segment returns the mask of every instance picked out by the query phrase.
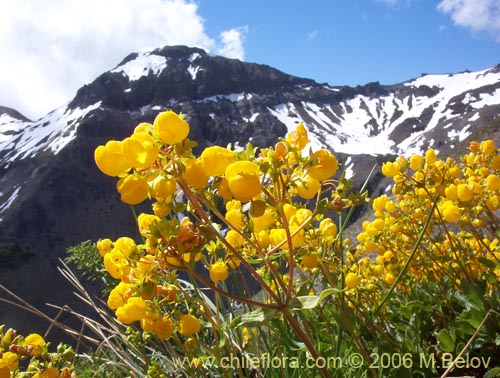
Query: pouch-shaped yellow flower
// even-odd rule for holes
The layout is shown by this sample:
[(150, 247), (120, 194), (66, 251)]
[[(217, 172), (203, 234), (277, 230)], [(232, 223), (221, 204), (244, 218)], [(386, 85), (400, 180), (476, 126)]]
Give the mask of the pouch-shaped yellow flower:
[(201, 153), (200, 159), (202, 163), (203, 168), (208, 176), (219, 176), (224, 175), (225, 170), (229, 164), (235, 161), (235, 153), (225, 148), (218, 146), (212, 146), (207, 148)]
[(207, 183), (209, 178), (205, 172), (202, 165), (201, 161), (193, 158), (191, 158), (186, 160), (184, 164), (185, 170), (183, 177), (190, 186), (195, 189), (200, 189), (204, 187)]
[(321, 187), (321, 185), (319, 181), (309, 175), (305, 175), (301, 180), (297, 182), (297, 192), (299, 196), (305, 199), (311, 199), (316, 196)]
[(142, 298), (138, 297), (131, 297), (127, 300), (126, 304), (118, 308), (116, 312), (117, 319), (121, 322), (125, 324), (129, 324), (133, 322), (138, 321), (145, 317), (147, 313), (146, 302)]
[(309, 175), (315, 179), (320, 181), (328, 179), (336, 173), (338, 166), (338, 162), (335, 156), (323, 149), (321, 149), (313, 153), (311, 157), (314, 163), (308, 170)]
[(148, 197), (149, 189), (148, 183), (144, 177), (139, 175), (127, 175), (119, 180), (117, 183), (117, 190), (121, 195), (121, 200), (126, 203), (133, 205), (138, 204), (142, 202)]
[(107, 175), (112, 176), (118, 176), (126, 173), (130, 170), (131, 166), (128, 162), (123, 153), (122, 148), (122, 142), (112, 140), (107, 142), (104, 146), (102, 145), (98, 146), (94, 152), (94, 156), (96, 164), (101, 171)]
[(186, 335), (188, 336), (192, 335), (196, 333), (201, 329), (201, 325), (197, 318), (191, 315), (182, 315), (179, 322), (178, 326), (178, 330), (181, 335)]
[(236, 199), (242, 202), (246, 202), (248, 201), (261, 192), (260, 173), (260, 169), (255, 163), (248, 161), (237, 161), (228, 165), (225, 171), (225, 175), (228, 182), (230, 191)]
[(215, 263), (211, 265), (209, 269), (209, 273), (210, 277), (213, 282), (224, 281), (228, 278), (229, 273), (226, 264), (221, 260), (220, 260)]
[(164, 143), (172, 145), (180, 142), (184, 140), (188, 135), (190, 130), (189, 125), (181, 116), (174, 112), (169, 110), (158, 114), (154, 121), (153, 128), (154, 126), (154, 132)]
[(122, 148), (123, 154), (128, 164), (134, 168), (141, 169), (145, 169), (152, 165), (155, 160), (156, 160), (159, 148), (155, 146), (153, 138), (149, 135), (140, 131), (139, 133), (135, 133), (122, 141)]

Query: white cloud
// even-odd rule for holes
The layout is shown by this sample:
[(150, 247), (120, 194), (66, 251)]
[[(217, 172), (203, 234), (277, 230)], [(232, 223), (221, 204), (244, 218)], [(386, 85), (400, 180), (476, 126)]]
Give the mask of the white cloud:
[(244, 52), (243, 43), (248, 32), (248, 28), (246, 26), (244, 27), (235, 28), (225, 31), (220, 34), (220, 38), (222, 46), (217, 49), (217, 54), (225, 56), (229, 58), (233, 58), (243, 60), (244, 58)]
[(223, 46), (218, 49), (218, 43), (207, 35), (204, 28), (204, 20), (199, 16), (197, 5), (189, 0), (66, 0), (31, 0), (15, 1), (1, 0), (0, 24), (0, 105), (12, 107), (31, 118), (37, 118), (70, 100), (78, 88), (94, 79), (101, 73), (114, 67), (130, 52), (178, 44), (200, 47), (209, 51), (216, 50), (220, 54), (244, 57), (242, 30), (236, 29), (236, 35), (232, 30), (221, 33)]
[(500, 42), (500, 2), (497, 0), (442, 0), (436, 8), (441, 11), (450, 15), (455, 25), (467, 28), (474, 32), (479, 33), (485, 32), (489, 34), (498, 42)]
[(317, 36), (318, 35), (318, 31), (316, 30), (314, 30), (310, 32), (307, 36), (307, 41), (310, 42), (314, 40)]
[(384, 4), (385, 5), (391, 8), (398, 8), (407, 7), (411, 5), (412, 0), (375, 0), (375, 2)]

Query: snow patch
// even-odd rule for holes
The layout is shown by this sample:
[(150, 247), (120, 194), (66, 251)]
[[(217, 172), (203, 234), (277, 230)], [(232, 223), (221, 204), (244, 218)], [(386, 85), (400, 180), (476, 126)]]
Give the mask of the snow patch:
[(18, 186), (5, 202), (0, 205), (0, 214), (4, 212), (5, 210), (9, 208), (18, 196), (21, 186)]
[(149, 75), (151, 73), (154, 75), (158, 75), (166, 68), (167, 64), (167, 60), (165, 57), (157, 55), (152, 55), (149, 53), (140, 53), (136, 58), (116, 68), (111, 71), (113, 73), (121, 73), (123, 75), (128, 77), (130, 81), (135, 81), (140, 79), (141, 77)]
[(57, 109), (35, 122), (13, 122), (7, 125), (1, 125), (0, 146), (0, 151), (8, 151), (4, 156), (4, 160), (7, 164), (15, 160), (28, 158), (33, 156), (42, 151), (49, 151), (55, 154), (59, 153), (69, 142), (75, 138), (79, 122), (78, 121), (88, 113), (100, 107), (101, 101), (82, 109), (80, 108), (70, 109), (64, 106)]
[(470, 134), (471, 136), (471, 132), (468, 132), (469, 127), (470, 129), (470, 124), (466, 126), (461, 130), (452, 130), (447, 133), (448, 138), (452, 140), (457, 140), (461, 142), (466, 139)]
[(198, 72), (202, 70), (203, 69), (199, 66), (194, 66), (190, 65), (187, 69), (192, 79), (192, 80), (196, 80), (196, 79)]
[(470, 104), (473, 108), (477, 109), (482, 108), (486, 106), (497, 105), (500, 103), (500, 88), (497, 88), (494, 92), (490, 94), (486, 93), (482, 93), (480, 94), (480, 98), (479, 100), (475, 102)]

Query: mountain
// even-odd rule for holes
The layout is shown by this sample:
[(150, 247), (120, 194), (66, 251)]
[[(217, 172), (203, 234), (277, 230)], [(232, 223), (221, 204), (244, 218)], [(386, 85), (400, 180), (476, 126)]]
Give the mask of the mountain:
[[(356, 87), (334, 86), (288, 75), (270, 67), (211, 55), (200, 49), (181, 46), (171, 46), (145, 53), (132, 53), (118, 65), (78, 91), (73, 100), (36, 121), (31, 121), (13, 109), (0, 106), (0, 282), (39, 308), (46, 302), (76, 306), (73, 294), (56, 270), (58, 258), (64, 255), (67, 248), (85, 240), (136, 234), (131, 208), (120, 202), (115, 189), (115, 179), (107, 177), (98, 171), (93, 160), (93, 151), (97, 145), (129, 135), (139, 122), (151, 122), (159, 111), (170, 108), (185, 114), (191, 126), (190, 138), (199, 142), (198, 152), (204, 147), (212, 144), (243, 146), (249, 141), (258, 147), (271, 145), (302, 120), (308, 129), (313, 148), (327, 148), (335, 153), (358, 186), (373, 166), (399, 154), (408, 155), (432, 147), (443, 153), (465, 142), (471, 134), (480, 132), (482, 125), (500, 115), (500, 65), (483, 71), (421, 76), (400, 84), (382, 85), (376, 82)], [(21, 329), (34, 320), (11, 306), (0, 305), (0, 321)], [(384, 191), (388, 183), (376, 174), (369, 187), (372, 196)], [(500, 143), (500, 132), (490, 127), (488, 135)]]

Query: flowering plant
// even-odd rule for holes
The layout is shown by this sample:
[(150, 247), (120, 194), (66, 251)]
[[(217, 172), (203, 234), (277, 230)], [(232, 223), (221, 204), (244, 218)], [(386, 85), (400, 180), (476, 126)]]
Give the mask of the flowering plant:
[(11, 329), (5, 330), (5, 326), (0, 326), (0, 378), (22, 378), (26, 377), (39, 378), (69, 378), (74, 377), (73, 366), (72, 364), (75, 354), (72, 348), (62, 343), (58, 345), (56, 352), (49, 352), (50, 345), (40, 334), (32, 333), (25, 337), (18, 334), (15, 330)]
[[(459, 352), (468, 337), (491, 343), (491, 337), (480, 336), (479, 322), (498, 317), (498, 279), (500, 275), (500, 248), (497, 235), (500, 186), (500, 156), (492, 140), (473, 144), (462, 160), (439, 160), (432, 148), (423, 156), (401, 157), (382, 166), (382, 173), (394, 180), (392, 194), (372, 199), (374, 220), (364, 221), (354, 243), (345, 234), (355, 207), (371, 202), (364, 187), (357, 193), (343, 174), (338, 174), (339, 162), (328, 150), (307, 151), (308, 135), (302, 123), (274, 146), (258, 150), (249, 143), (243, 151), (211, 145), (196, 157), (191, 150), (196, 144), (188, 139), (189, 126), (183, 116), (167, 110), (156, 117), (153, 124), (139, 123), (132, 135), (121, 141), (110, 141), (95, 150), (95, 160), (102, 173), (119, 178), (116, 187), (123, 201), (133, 206), (152, 199), (152, 212), (137, 215), (138, 228), (143, 239), (140, 244), (128, 237), (98, 240), (97, 246), (106, 270), (117, 282), (106, 302), (122, 324), (138, 323), (143, 333), (168, 342), (187, 357), (186, 371), (223, 376), (358, 376), (360, 370), (372, 376), (392, 376), (403, 370), (412, 375), (435, 373), (439, 364), (420, 365), (421, 353)], [(485, 297), (472, 319), (477, 328), (453, 328), (436, 320), (433, 336), (438, 340), (421, 346), (410, 335), (422, 336), (422, 314), (438, 319), (445, 311), (458, 323), (477, 290)], [(378, 356), (388, 353), (403, 355), (405, 364), (379, 365)], [(432, 312), (417, 298), (440, 293), (440, 309)], [(161, 357), (155, 364), (161, 372), (173, 371)], [(461, 301), (445, 295), (452, 290), (465, 293)], [(394, 324), (395, 309), (405, 327)], [(498, 324), (487, 331), (500, 332)]]

